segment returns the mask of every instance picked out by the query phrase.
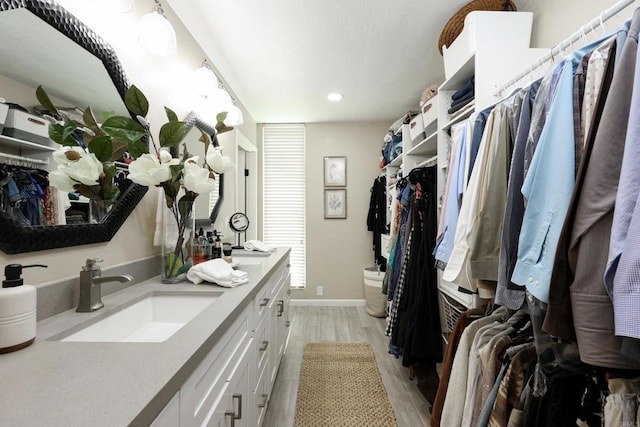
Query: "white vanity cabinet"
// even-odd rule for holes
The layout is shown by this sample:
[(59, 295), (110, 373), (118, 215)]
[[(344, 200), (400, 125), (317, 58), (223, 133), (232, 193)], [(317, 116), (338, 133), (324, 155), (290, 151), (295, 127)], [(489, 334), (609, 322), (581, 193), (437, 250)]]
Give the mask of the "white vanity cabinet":
[[(286, 261), (272, 273), (267, 282), (258, 292), (226, 331), (214, 347), (184, 383), (179, 392), (179, 414), (181, 427), (200, 426), (260, 426), (263, 422), (270, 395), (281, 358), (285, 348), (288, 326), (288, 290), (290, 281), (289, 266)], [(163, 426), (171, 423), (157, 424)]]

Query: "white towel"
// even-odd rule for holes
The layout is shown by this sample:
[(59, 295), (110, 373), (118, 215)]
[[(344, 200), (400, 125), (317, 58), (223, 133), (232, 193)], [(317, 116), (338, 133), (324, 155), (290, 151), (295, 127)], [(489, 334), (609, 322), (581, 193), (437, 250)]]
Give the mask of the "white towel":
[(249, 240), (244, 243), (244, 249), (248, 251), (271, 252), (273, 252), (276, 248), (272, 246), (267, 245), (262, 242), (258, 240)]
[(220, 258), (215, 259), (200, 263), (189, 269), (187, 273), (187, 278), (196, 285), (204, 281), (216, 284), (225, 287), (232, 288), (249, 282), (248, 273), (242, 271), (234, 270), (227, 262)]

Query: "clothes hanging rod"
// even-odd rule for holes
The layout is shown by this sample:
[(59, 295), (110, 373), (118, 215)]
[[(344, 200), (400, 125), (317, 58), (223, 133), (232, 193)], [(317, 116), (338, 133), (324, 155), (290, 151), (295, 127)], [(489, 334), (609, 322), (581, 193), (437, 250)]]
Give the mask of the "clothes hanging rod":
[(44, 160), (31, 158), (22, 156), (14, 155), (6, 153), (0, 153), (0, 157), (7, 159), (14, 160), (16, 160), (26, 162), (34, 164), (38, 164), (45, 165), (49, 164), (48, 160)]
[(605, 31), (604, 22), (613, 17), (629, 5), (633, 4), (637, 0), (621, 0), (616, 3), (585, 24), (579, 29), (568, 37), (550, 49), (549, 53), (544, 56), (518, 75), (497, 89), (496, 95), (499, 95), (525, 77), (532, 73), (546, 63), (554, 60), (556, 56), (560, 55), (564, 49), (573, 45), (574, 42), (585, 38), (587, 34), (593, 32), (597, 28), (602, 28), (603, 32)]

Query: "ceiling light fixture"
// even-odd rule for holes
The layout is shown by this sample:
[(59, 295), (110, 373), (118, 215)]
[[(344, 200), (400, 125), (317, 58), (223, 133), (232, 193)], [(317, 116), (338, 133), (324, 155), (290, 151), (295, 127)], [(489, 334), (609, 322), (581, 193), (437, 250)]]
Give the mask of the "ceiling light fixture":
[(218, 79), (205, 58), (203, 58), (201, 66), (194, 71), (193, 76), (193, 88), (195, 93), (199, 96), (207, 98), (213, 94), (218, 89), (219, 85)]
[(155, 0), (155, 5), (153, 11), (144, 15), (141, 19), (138, 26), (138, 40), (139, 44), (152, 53), (159, 56), (166, 56), (174, 54), (177, 48), (176, 37), (175, 32), (171, 24), (164, 15), (164, 12), (159, 0)]
[(343, 99), (343, 95), (339, 93), (330, 93), (327, 95), (327, 99), (330, 101), (335, 102), (339, 101)]
[(221, 112), (227, 112), (227, 116), (223, 122), (228, 126), (237, 126), (243, 124), (243, 112), (235, 105), (235, 101), (225, 88), (205, 58), (203, 58), (201, 66), (194, 71), (193, 86), (194, 93), (199, 97), (198, 103), (200, 107), (201, 115), (207, 116), (212, 115), (216, 115)]

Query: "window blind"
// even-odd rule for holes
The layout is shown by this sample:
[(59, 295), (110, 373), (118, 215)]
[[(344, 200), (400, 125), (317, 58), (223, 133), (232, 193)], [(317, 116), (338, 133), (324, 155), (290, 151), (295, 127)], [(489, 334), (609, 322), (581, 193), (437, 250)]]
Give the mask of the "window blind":
[(272, 124), (263, 126), (263, 240), (265, 244), (276, 246), (286, 246), (291, 248), (290, 260), (291, 268), (291, 287), (304, 287), (306, 283), (306, 254), (305, 169), (305, 126), (301, 125)]

